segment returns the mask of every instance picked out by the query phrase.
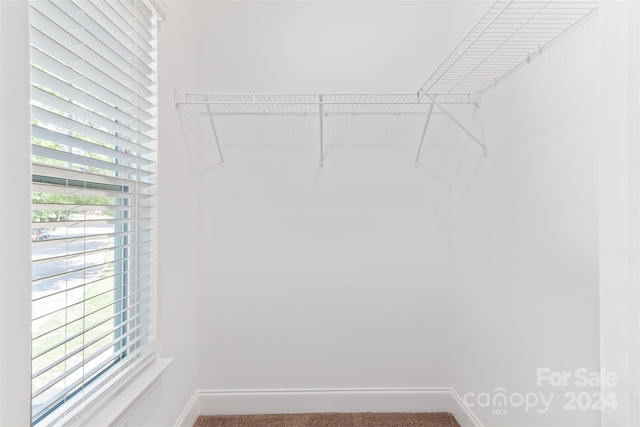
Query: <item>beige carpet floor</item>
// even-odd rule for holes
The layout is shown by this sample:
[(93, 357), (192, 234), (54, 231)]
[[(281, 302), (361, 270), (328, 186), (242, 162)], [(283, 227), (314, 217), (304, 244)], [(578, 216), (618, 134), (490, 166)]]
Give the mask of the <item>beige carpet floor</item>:
[(245, 415), (205, 416), (199, 416), (193, 427), (461, 427), (451, 413), (311, 413), (308, 414)]

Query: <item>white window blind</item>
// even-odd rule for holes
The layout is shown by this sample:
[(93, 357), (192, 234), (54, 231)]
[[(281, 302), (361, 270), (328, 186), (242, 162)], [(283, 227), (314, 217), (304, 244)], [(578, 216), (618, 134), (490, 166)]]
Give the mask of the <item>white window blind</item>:
[(153, 347), (156, 217), (155, 199), (156, 121), (156, 12), (147, 2), (140, 0), (31, 0), (32, 162), (32, 424), (57, 423), (85, 409), (107, 386), (126, 378), (154, 357)]

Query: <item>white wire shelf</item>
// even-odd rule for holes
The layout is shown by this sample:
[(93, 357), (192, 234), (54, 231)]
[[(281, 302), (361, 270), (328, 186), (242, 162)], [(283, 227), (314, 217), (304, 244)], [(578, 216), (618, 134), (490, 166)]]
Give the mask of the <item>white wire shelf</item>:
[(324, 163), (324, 129), (323, 118), (329, 115), (383, 114), (410, 114), (425, 115), (426, 119), (415, 161), (418, 162), (431, 117), (435, 106), (473, 140), (487, 157), (487, 149), (484, 142), (454, 116), (452, 109), (457, 105), (478, 104), (481, 93), (503, 79), (592, 14), (598, 8), (598, 0), (497, 0), (415, 94), (274, 94), (226, 93), (183, 93), (175, 91), (175, 105), (190, 105), (208, 116), (221, 163), (225, 164), (213, 117), (221, 115), (315, 115), (319, 120), (320, 165)]
[(421, 99), (420, 93), (412, 94), (258, 94), (236, 93), (184, 93), (174, 91), (175, 106), (187, 105), (208, 116), (221, 165), (225, 162), (216, 127), (214, 117), (224, 115), (309, 115), (319, 120), (320, 165), (324, 165), (324, 117), (331, 115), (380, 114), (387, 115), (400, 115), (404, 114), (425, 115), (426, 119), (415, 161), (419, 162), (421, 150), (433, 111), (436, 106), (474, 140), (483, 150), (486, 156), (486, 146), (455, 118), (449, 110), (451, 106), (463, 104), (478, 104), (473, 95), (452, 93), (444, 94), (430, 93), (427, 98)]
[[(428, 114), (432, 101), (425, 99), (418, 99), (418, 94), (280, 94), (186, 93), (176, 95), (176, 104), (199, 105), (202, 111), (215, 115), (245, 115), (250, 114), (273, 115), (294, 115), (319, 114), (321, 110), (324, 115), (375, 114)], [(439, 104), (446, 106), (475, 103), (473, 97), (467, 94), (459, 94), (455, 93), (441, 94), (432, 94)]]
[(419, 94), (448, 93), (482, 93), (504, 78), (520, 66), (524, 64), (595, 11), (598, 6), (598, 1), (579, 0), (497, 0), (468, 33), (461, 42), (420, 88)]

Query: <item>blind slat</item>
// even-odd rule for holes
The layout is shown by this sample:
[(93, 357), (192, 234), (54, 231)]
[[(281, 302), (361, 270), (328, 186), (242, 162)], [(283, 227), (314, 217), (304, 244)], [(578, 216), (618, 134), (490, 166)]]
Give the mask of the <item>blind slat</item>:
[(136, 18), (131, 11), (126, 8), (120, 1), (112, 1), (108, 2), (91, 0), (94, 6), (112, 21), (126, 32), (142, 39), (145, 43), (144, 48), (148, 51), (152, 50), (151, 44), (154, 39), (151, 33), (153, 26), (152, 22), (148, 19), (146, 19), (144, 24), (136, 26), (134, 22)]
[(143, 156), (154, 153), (151, 149), (133, 142), (122, 140), (123, 144), (118, 146), (100, 144), (82, 139), (75, 136), (50, 129), (34, 124), (32, 127), (32, 136), (43, 140), (94, 153), (127, 162), (133, 161), (148, 164), (154, 163), (154, 161)]
[[(68, 277), (74, 274), (83, 273), (99, 267), (107, 267), (119, 262), (132, 261), (136, 258), (136, 254), (130, 255), (121, 255), (116, 257), (112, 260), (106, 260), (96, 261), (92, 263), (88, 263), (82, 264), (82, 267), (67, 267), (65, 272), (56, 274), (45, 273), (41, 277), (36, 274), (32, 274), (32, 280), (36, 281), (40, 281), (57, 277)], [(44, 314), (48, 314), (54, 311), (58, 311), (56, 307), (50, 311)], [(38, 264), (33, 262), (33, 267), (37, 268)], [(39, 313), (39, 311), (34, 310), (34, 312)], [(42, 317), (40, 315), (34, 318)]]
[[(88, 357), (83, 358), (83, 362), (65, 370), (64, 373), (56, 377), (50, 381), (44, 386), (32, 393), (32, 398), (37, 397), (62, 380), (68, 377), (80, 369), (99, 356), (113, 347), (112, 343), (104, 347), (98, 352), (93, 353)], [(128, 350), (128, 347), (124, 347), (110, 355), (107, 362), (109, 362)], [(84, 374), (82, 377), (82, 381), (86, 380), (91, 375)], [(134, 330), (127, 334), (127, 336), (134, 334), (138, 330)], [(106, 363), (99, 365), (102, 368)], [(142, 338), (138, 337), (136, 341), (140, 340)]]
[(32, 145), (32, 154), (36, 156), (40, 156), (48, 159), (71, 164), (72, 165), (81, 165), (86, 168), (93, 171), (98, 170), (127, 175), (125, 176), (134, 181), (136, 177), (147, 177), (154, 174), (153, 172), (142, 169), (143, 166), (138, 167), (106, 161), (94, 158), (88, 156), (37, 145)]
[[(69, 50), (62, 44), (48, 36), (47, 34), (32, 28), (32, 34), (31, 38), (33, 46), (55, 58), (62, 64), (70, 68), (83, 77), (88, 78), (97, 84), (108, 89), (120, 98), (124, 100), (130, 100), (134, 99), (143, 109), (152, 108), (153, 105), (142, 97), (136, 97), (136, 92), (117, 81), (116, 78), (107, 74), (84, 58)], [(44, 58), (40, 57), (34, 64), (43, 69), (48, 69), (48, 61)]]
[(128, 212), (138, 208), (133, 206), (106, 204), (86, 203), (82, 204), (70, 202), (66, 203), (58, 202), (57, 203), (51, 202), (32, 202), (32, 210), (55, 211), (67, 211), (71, 213), (84, 213), (84, 211), (107, 211)]
[(31, 66), (32, 80), (36, 85), (46, 88), (67, 99), (82, 99), (82, 104), (106, 118), (113, 120), (122, 125), (127, 127), (126, 133), (132, 132), (138, 132), (143, 133), (155, 129), (144, 121), (140, 120), (130, 113), (124, 111), (96, 97), (65, 81), (34, 66)]
[[(141, 120), (149, 121), (155, 117), (144, 108), (139, 108), (129, 99), (121, 97), (110, 88), (106, 87), (77, 71), (68, 65), (32, 45), (31, 51), (32, 67), (45, 69), (50, 73), (71, 84), (83, 92), (89, 93), (123, 111), (131, 114), (135, 113)], [(32, 37), (38, 37), (34, 35), (32, 30)]]
[[(130, 62), (125, 58), (119, 56), (100, 40), (95, 38), (91, 33), (73, 29), (65, 31), (64, 26), (53, 21), (56, 17), (55, 10), (60, 16), (61, 12), (56, 8), (52, 8), (48, 13), (54, 13), (53, 17), (37, 10), (33, 12), (31, 18), (33, 27), (50, 39), (54, 38), (58, 44), (72, 54), (83, 59), (80, 63), (72, 62), (68, 64), (88, 63), (119, 81), (121, 85), (127, 87), (133, 84), (139, 84), (145, 89), (141, 94), (147, 97), (153, 95), (149, 88), (153, 86), (153, 81), (139, 71), (136, 67), (135, 61)], [(72, 58), (68, 54), (65, 58)]]
[[(78, 20), (84, 24), (88, 31), (92, 32), (97, 38), (104, 40), (109, 45), (113, 44), (118, 46), (122, 46), (126, 52), (124, 56), (128, 53), (130, 57), (139, 59), (140, 63), (136, 65), (142, 72), (148, 75), (152, 73), (151, 68), (146, 64), (154, 62), (150, 55), (137, 47), (133, 38), (107, 18), (97, 9), (93, 3), (80, 0), (72, 0), (73, 3), (81, 4), (86, 6), (83, 11), (83, 14), (76, 14)], [(144, 25), (145, 19), (141, 20), (136, 17), (137, 23)], [(101, 25), (97, 24), (98, 20)]]
[[(92, 270), (106, 266), (111, 264), (108, 261), (107, 263), (97, 264), (89, 267), (83, 268), (76, 270), (68, 271), (64, 273), (42, 278), (36, 280), (41, 281), (48, 280), (54, 278), (67, 278), (75, 276), (86, 273), (88, 271)], [(49, 312), (39, 313), (33, 316), (32, 321), (35, 321), (43, 318), (51, 314), (59, 312), (65, 308), (55, 308)], [(156, 262), (155, 260), (151, 260), (147, 262), (139, 262), (138, 267), (139, 269), (151, 267), (155, 266)], [(123, 258), (122, 261), (130, 261), (134, 258), (128, 257), (130, 258)], [(81, 287), (81, 284), (77, 285)]]
[[(62, 261), (71, 261), (77, 258), (87, 256), (106, 254), (117, 250), (132, 249), (136, 247), (136, 244), (121, 244), (102, 248), (70, 253), (38, 259), (32, 262), (33, 266), (46, 265), (49, 263), (54, 263)], [(116, 260), (117, 261), (121, 259), (127, 259), (125, 258), (121, 258)]]
[[(124, 275), (129, 274), (131, 270), (126, 270), (118, 272), (118, 273), (96, 278), (73, 286), (49, 293), (33, 298), (34, 302), (53, 295), (61, 295), (70, 290), (83, 288), (84, 287), (89, 287), (105, 280), (118, 280)], [(72, 323), (73, 322), (69, 322), (55, 327), (37, 335), (35, 333), (32, 337), (34, 340), (43, 336), (56, 329), (58, 329), (65, 325)], [(155, 251), (144, 254), (140, 256), (147, 256), (156, 255)], [(39, 320), (52, 314), (50, 313), (45, 316), (39, 316)], [(118, 285), (115, 289), (119, 289), (126, 285)], [(146, 278), (150, 278), (150, 274), (143, 277)], [(77, 320), (73, 320), (74, 323)]]
[[(77, 226), (80, 224), (86, 223), (87, 228), (102, 226), (107, 225), (130, 223), (130, 220), (111, 219), (81, 220), (76, 220), (71, 219), (64, 221), (32, 222), (32, 228), (42, 228), (43, 226), (52, 227), (64, 227)], [(136, 232), (145, 232), (151, 230), (155, 230), (155, 228), (136, 227)], [(100, 233), (95, 234), (87, 234), (89, 237)], [(90, 230), (86, 232), (90, 233)]]
[(81, 171), (57, 166), (34, 163), (32, 166), (32, 174), (40, 176), (48, 176), (54, 179), (81, 179), (92, 183), (119, 186), (128, 186), (131, 192), (135, 192), (136, 187), (140, 193), (142, 190), (151, 191), (155, 188), (155, 184), (148, 182), (143, 182), (142, 180), (134, 181), (121, 177), (94, 173), (90, 171)]
[(73, 132), (77, 134), (81, 134), (98, 141), (117, 147), (136, 147), (136, 142), (121, 137), (87, 125), (72, 119), (48, 110), (36, 105), (32, 105), (32, 118), (41, 123), (54, 127), (58, 132), (62, 131)]
[[(59, 358), (32, 374), (32, 380), (45, 373), (60, 363), (68, 359), (90, 347), (118, 330), (123, 328), (122, 324), (118, 324), (78, 347), (69, 352), (65, 352), (64, 356)], [(41, 357), (61, 346), (65, 345), (74, 340), (101, 326), (110, 321), (116, 321), (116, 319), (136, 309), (140, 304), (136, 304), (131, 307), (127, 307), (117, 312), (114, 316), (110, 317), (99, 323), (70, 336), (65, 340), (57, 343), (52, 347), (43, 352), (34, 356), (33, 359)], [(105, 346), (113, 345), (119, 341), (121, 337), (118, 337)], [(134, 321), (141, 316), (137, 313), (134, 317), (127, 320)], [(146, 302), (150, 301), (147, 298)], [(109, 308), (107, 306), (103, 308)]]
[[(35, 316), (33, 320), (35, 322), (43, 322), (48, 320), (52, 317), (58, 315), (68, 309), (68, 307), (65, 307), (55, 311), (53, 311), (43, 315)], [(65, 326), (78, 320), (82, 320), (81, 316), (80, 318), (74, 318), (66, 323), (62, 324), (58, 324), (47, 331), (58, 329), (60, 327)], [(155, 278), (155, 273), (150, 273), (139, 276), (140, 278), (149, 281), (153, 278)], [(100, 280), (93, 280), (95, 281), (80, 284), (74, 287), (68, 289), (78, 289), (98, 281)], [(109, 278), (113, 277), (117, 277), (120, 275), (125, 275), (130, 273), (130, 271), (123, 271), (117, 275), (109, 276)], [(79, 301), (69, 306), (70, 307), (82, 304), (84, 301)], [(32, 338), (34, 340), (49, 332), (46, 332)], [(143, 266), (148, 267), (153, 265), (152, 263), (148, 263)], [(141, 289), (147, 289), (146, 287)]]
[[(132, 346), (127, 354), (127, 360), (119, 360), (126, 349), (122, 349), (104, 362), (95, 367), (65, 388), (65, 391), (57, 393), (43, 403), (38, 405), (39, 409), (33, 411), (32, 417), (39, 420), (45, 412), (54, 409), (59, 405), (59, 401), (64, 398), (66, 394), (71, 394), (80, 389), (87, 389), (82, 386), (87, 380), (92, 378), (98, 371), (103, 370), (110, 364), (113, 364), (115, 360), (120, 363), (135, 363), (139, 361), (137, 358), (142, 354), (142, 349), (138, 346)], [(69, 404), (71, 408), (80, 405), (81, 400), (75, 400), (71, 403), (67, 403), (65, 398), (65, 404)], [(117, 370), (117, 366), (111, 366), (109, 370)], [(139, 339), (131, 344), (139, 344)], [(110, 377), (107, 374), (105, 381)], [(87, 396), (84, 398), (89, 398), (93, 396)], [(91, 384), (92, 388), (95, 386)]]
[(86, 126), (105, 129), (109, 129), (111, 133), (136, 142), (148, 143), (154, 139), (122, 123), (85, 108), (84, 98), (81, 94), (76, 97), (77, 101), (75, 101), (84, 105), (75, 104), (59, 96), (57, 96), (39, 87), (32, 87), (32, 100), (34, 104), (46, 106), (51, 110), (57, 110), (57, 114), (65, 115)]

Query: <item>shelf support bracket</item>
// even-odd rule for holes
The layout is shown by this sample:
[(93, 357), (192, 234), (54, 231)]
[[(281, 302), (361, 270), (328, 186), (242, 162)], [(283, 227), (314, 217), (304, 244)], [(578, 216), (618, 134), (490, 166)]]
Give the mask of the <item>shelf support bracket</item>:
[(323, 107), (323, 96), (319, 95), (319, 118), (320, 140), (320, 167), (324, 167), (324, 151), (323, 130), (323, 114), (324, 116)]
[(419, 162), (421, 152), (427, 131), (430, 121), (434, 107), (434, 104), (432, 103), (429, 108), (428, 114), (427, 117), (422, 134), (415, 160), (415, 163), (418, 164)]
[(424, 95), (434, 104), (452, 121), (463, 131), (470, 137), (471, 137), (478, 146), (482, 149), (484, 157), (487, 157), (487, 150), (486, 146), (483, 141), (476, 136), (440, 104), (436, 101), (434, 97), (427, 92), (424, 92)]
[(225, 161), (223, 155), (220, 144), (219, 145), (219, 140), (216, 129), (213, 116), (213, 112), (211, 108), (210, 104), (207, 104), (206, 107), (208, 114), (209, 119), (212, 129), (215, 142), (219, 156), (221, 161), (221, 165), (224, 166)]

